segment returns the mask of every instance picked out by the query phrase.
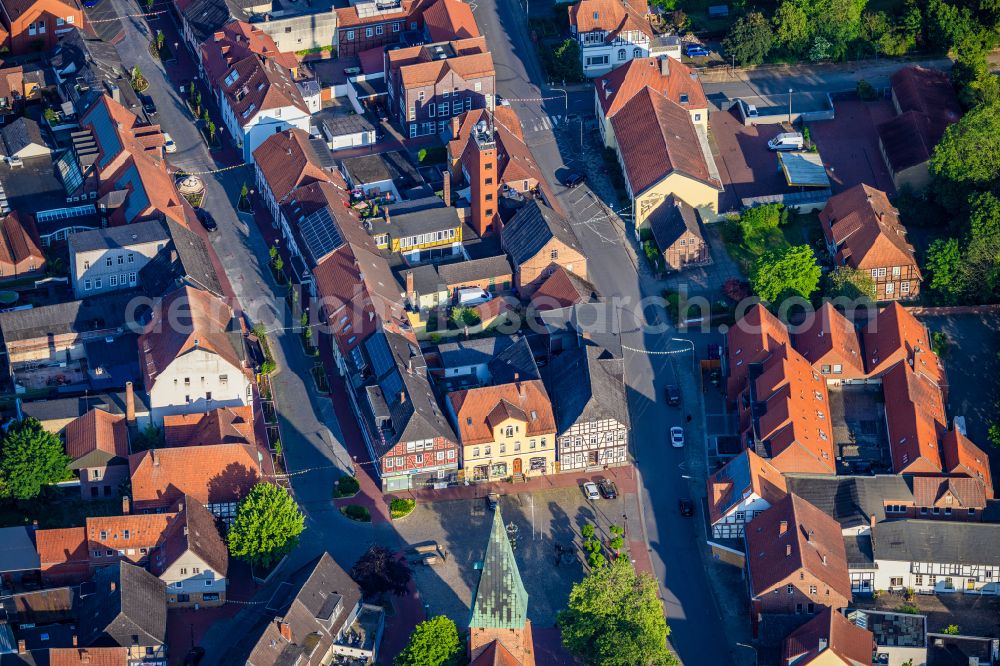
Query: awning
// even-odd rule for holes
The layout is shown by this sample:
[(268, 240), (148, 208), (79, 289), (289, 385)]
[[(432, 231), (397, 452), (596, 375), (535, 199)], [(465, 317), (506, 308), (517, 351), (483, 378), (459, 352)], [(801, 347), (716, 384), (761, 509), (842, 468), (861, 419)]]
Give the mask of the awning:
[(791, 187), (808, 187), (829, 188), (831, 184), (819, 154), (807, 152), (778, 152), (778, 159), (785, 176), (787, 184)]

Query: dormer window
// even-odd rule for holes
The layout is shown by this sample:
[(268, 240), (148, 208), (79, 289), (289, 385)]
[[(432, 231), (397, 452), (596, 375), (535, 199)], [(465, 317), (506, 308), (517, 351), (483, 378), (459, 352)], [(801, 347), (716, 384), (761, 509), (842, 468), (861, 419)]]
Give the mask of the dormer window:
[(680, 93), (679, 100), (680, 104), (687, 104), (689, 100), (689, 97), (687, 93)]
[(594, 13), (593, 11), (593, 18), (595, 21), (599, 19), (599, 12), (595, 11)]
[(237, 81), (239, 77), (239, 73), (235, 70), (234, 70), (229, 73), (224, 80), (224, 82), (227, 86), (231, 86)]

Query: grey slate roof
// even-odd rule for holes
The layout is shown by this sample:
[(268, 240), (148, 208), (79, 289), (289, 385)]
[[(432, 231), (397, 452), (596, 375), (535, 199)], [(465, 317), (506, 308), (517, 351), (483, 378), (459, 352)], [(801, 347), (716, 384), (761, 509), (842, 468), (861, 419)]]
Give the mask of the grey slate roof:
[(40, 560), (34, 542), (31, 530), (26, 526), (0, 528), (0, 573), (34, 570), (40, 568)]
[(170, 241), (170, 237), (163, 223), (156, 220), (75, 233), (69, 236), (68, 242), (71, 255), (75, 252), (81, 252), (125, 248), (141, 244)]
[(321, 119), (321, 123), (325, 131), (331, 136), (335, 137), (373, 131), (375, 130), (375, 126), (365, 115), (357, 114), (332, 116), (334, 115), (324, 114)]
[(497, 355), (512, 345), (516, 339), (510, 336), (493, 336), (491, 337), (443, 343), (439, 345), (437, 349), (442, 364), (445, 368), (486, 364)]
[(248, 14), (237, 0), (194, 0), (182, 13), (184, 19), (190, 27), (196, 43), (201, 44), (232, 18), (243, 21), (247, 20)]
[(512, 273), (508, 258), (504, 255), (498, 255), (487, 257), (454, 263), (439, 265), (437, 271), (444, 285), (456, 285), (491, 279), (499, 280), (503, 278), (509, 279)]
[(909, 519), (876, 524), (873, 531), (876, 558), (882, 560), (1000, 566), (1000, 524), (969, 522), (958, 522)]
[[(92, 394), (85, 396), (32, 401), (22, 403), (21, 411), (25, 417), (32, 417), (44, 423), (51, 421), (68, 421), (84, 415), (92, 409), (99, 408), (112, 414), (119, 415), (125, 414), (126, 401), (124, 392), (116, 393)], [(149, 410), (147, 393), (137, 389), (134, 394), (137, 414), (148, 414)]]
[(611, 357), (606, 351), (593, 345), (566, 351), (555, 358), (545, 369), (545, 383), (549, 394), (554, 397), (554, 409), (559, 433), (565, 432), (576, 423), (588, 423), (611, 419), (628, 427), (629, 418), (623, 381), (623, 359)]
[(52, 335), (61, 335), (99, 330), (118, 329), (126, 330), (127, 304), (136, 297), (134, 292), (114, 292), (85, 299), (22, 310), (0, 313), (0, 327), (5, 343), (35, 339)]
[(663, 252), (673, 245), (685, 232), (689, 231), (697, 237), (703, 238), (696, 211), (690, 206), (679, 199), (669, 196), (650, 214), (649, 221), (653, 236), (658, 248)]
[(400, 192), (411, 188), (424, 182), (416, 169), (410, 162), (404, 151), (392, 151), (341, 159), (341, 169), (344, 173), (347, 181), (355, 187), (387, 180), (391, 180)]
[(79, 620), (80, 644), (84, 646), (115, 646), (128, 647), (136, 643), (141, 646), (159, 646), (164, 643), (166, 631), (166, 591), (165, 584), (146, 570), (123, 561), (115, 565), (98, 568), (93, 579), (96, 587), (96, 593), (83, 597), (80, 607)]
[(874, 555), (873, 544), (871, 534), (865, 534), (863, 535), (845, 535), (844, 538), (846, 557), (848, 569), (862, 569), (869, 570), (874, 568)]
[(389, 217), (369, 218), (372, 234), (386, 233), (393, 238), (403, 238), (420, 234), (454, 229), (460, 225), (457, 209), (445, 205), (443, 201), (435, 196), (431, 196), (386, 207)]
[(483, 561), (482, 571), (474, 594), (471, 618), (469, 624), (470, 628), (518, 629), (524, 628), (527, 616), (528, 595), (523, 585), (502, 517), (500, 508), (498, 505), (494, 512), (489, 541)]
[(21, 116), (1, 130), (7, 155), (15, 155), (23, 149), (33, 144), (49, 147), (42, 135), (39, 124), (33, 119)]
[(785, 474), (788, 491), (801, 497), (838, 521), (843, 529), (869, 524), (872, 515), (879, 522), (885, 520), (884, 501), (888, 500), (913, 501), (913, 495), (904, 477), (897, 475), (863, 476), (839, 476), (835, 477), (803, 474)]
[(196, 233), (169, 219), (165, 223), (171, 239), (169, 244), (140, 270), (140, 281), (144, 292), (151, 297), (163, 296), (175, 287), (186, 284), (222, 297), (223, 289), (211, 260), (205, 241)]
[(522, 207), (501, 232), (503, 245), (516, 267), (533, 257), (553, 238), (557, 238), (566, 245), (582, 252), (580, 244), (568, 220), (534, 198)]
[(521, 336), (513, 341), (511, 345), (499, 351), (488, 364), (488, 370), (492, 384), (497, 385), (511, 383), (515, 381), (529, 381), (542, 379), (531, 349), (525, 337)]

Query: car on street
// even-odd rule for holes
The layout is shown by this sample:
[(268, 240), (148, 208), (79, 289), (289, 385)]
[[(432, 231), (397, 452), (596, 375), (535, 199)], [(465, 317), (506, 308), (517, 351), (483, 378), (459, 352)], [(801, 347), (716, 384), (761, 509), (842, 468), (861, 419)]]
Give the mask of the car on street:
[(665, 389), (667, 404), (673, 406), (679, 405), (681, 400), (681, 394), (678, 386), (674, 384), (668, 384)]
[(676, 448), (680, 448), (684, 446), (684, 433), (682, 428), (678, 426), (670, 427), (670, 438), (672, 447)]
[(710, 51), (700, 44), (688, 44), (685, 49), (685, 53), (689, 58), (702, 57), (710, 55)]
[(576, 172), (571, 172), (562, 178), (562, 184), (568, 188), (574, 188), (585, 182), (586, 178), (583, 174)]
[(198, 220), (207, 231), (212, 232), (216, 231), (218, 227), (212, 215), (206, 210), (202, 208), (197, 208), (196, 213)]
[(173, 153), (177, 152), (177, 147), (169, 133), (164, 132), (164, 138), (165, 140), (164, 149), (166, 153)]
[(197, 666), (205, 655), (205, 649), (199, 646), (196, 646), (189, 651), (185, 657), (184, 662), (184, 666)]
[(684, 498), (679, 499), (679, 510), (681, 515), (685, 517), (690, 517), (694, 515), (694, 503), (690, 499)]
[(600, 499), (600, 495), (597, 484), (593, 482), (588, 481), (583, 484), (583, 491), (585, 495), (588, 500), (596, 500)]
[(143, 109), (148, 116), (155, 116), (158, 112), (154, 102), (150, 96), (146, 95), (142, 95), (140, 99)]
[(604, 479), (599, 482), (598, 487), (601, 495), (606, 499), (616, 499), (618, 496), (617, 488), (614, 482), (608, 479)]

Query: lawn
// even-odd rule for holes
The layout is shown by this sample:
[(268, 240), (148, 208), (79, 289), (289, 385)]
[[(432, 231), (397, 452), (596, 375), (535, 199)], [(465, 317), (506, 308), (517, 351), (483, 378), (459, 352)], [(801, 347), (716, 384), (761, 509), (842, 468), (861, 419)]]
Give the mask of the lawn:
[(752, 241), (746, 241), (741, 231), (740, 224), (737, 220), (730, 220), (723, 223), (721, 234), (727, 251), (740, 268), (742, 273), (747, 277), (754, 261), (761, 255), (770, 250), (787, 248), (796, 245), (809, 244), (817, 253), (822, 248), (823, 237), (817, 214), (798, 214), (792, 213), (787, 223), (776, 228), (768, 229)]

